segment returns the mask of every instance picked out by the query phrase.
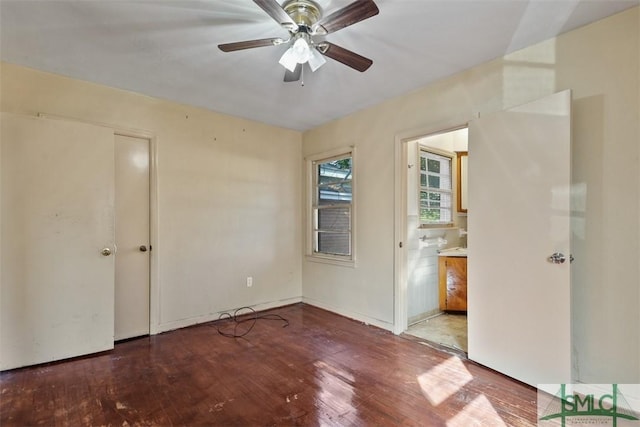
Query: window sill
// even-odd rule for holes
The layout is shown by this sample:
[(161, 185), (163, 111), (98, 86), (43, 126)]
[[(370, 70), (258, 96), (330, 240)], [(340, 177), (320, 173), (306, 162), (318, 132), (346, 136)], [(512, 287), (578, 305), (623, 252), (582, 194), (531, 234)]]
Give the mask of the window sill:
[(355, 260), (338, 259), (336, 258), (326, 256), (314, 255), (305, 255), (306, 261), (311, 262), (334, 265), (343, 267), (354, 268), (357, 266)]
[(454, 223), (444, 223), (442, 224), (422, 224), (417, 228), (422, 229), (429, 229), (431, 230), (436, 229), (444, 229), (448, 230), (457, 228)]

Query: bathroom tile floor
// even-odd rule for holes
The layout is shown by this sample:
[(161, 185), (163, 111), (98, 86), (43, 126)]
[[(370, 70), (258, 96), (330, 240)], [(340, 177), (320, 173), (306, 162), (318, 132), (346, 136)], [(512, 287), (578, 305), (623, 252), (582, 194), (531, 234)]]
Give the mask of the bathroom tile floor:
[(412, 325), (409, 328), (405, 333), (414, 336), (442, 345), (467, 352), (467, 316), (463, 313), (459, 314), (453, 313), (443, 313)]

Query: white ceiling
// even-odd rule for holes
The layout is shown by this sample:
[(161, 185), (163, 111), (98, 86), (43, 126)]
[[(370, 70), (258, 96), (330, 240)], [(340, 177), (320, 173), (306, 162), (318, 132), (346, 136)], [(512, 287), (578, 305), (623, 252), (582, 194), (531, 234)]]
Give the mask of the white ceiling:
[[(34, 68), (297, 130), (306, 130), (426, 85), (434, 81), (639, 4), (640, 0), (375, 0), (380, 10), (378, 15), (327, 36), (327, 40), (372, 59), (374, 65), (362, 74), (331, 59), (315, 73), (305, 73), (305, 85), (283, 82), (284, 68), (277, 63), (286, 45), (223, 53), (217, 48), (217, 44), (270, 37), (288, 37), (287, 33), (251, 0), (0, 0), (0, 52), (1, 60)], [(352, 0), (317, 0), (327, 14), (348, 4)]]

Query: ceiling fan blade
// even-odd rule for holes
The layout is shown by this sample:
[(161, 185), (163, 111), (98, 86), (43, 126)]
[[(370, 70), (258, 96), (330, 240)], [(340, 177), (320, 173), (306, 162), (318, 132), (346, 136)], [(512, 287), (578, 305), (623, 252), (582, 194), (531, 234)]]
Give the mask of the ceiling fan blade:
[(323, 18), (313, 26), (313, 32), (322, 35), (334, 32), (376, 15), (380, 12), (373, 0), (357, 0), (341, 9)]
[(295, 82), (300, 80), (302, 69), (303, 64), (297, 64), (297, 65), (294, 71), (292, 72), (287, 69), (285, 73), (284, 80), (284, 82)]
[(318, 45), (318, 49), (323, 55), (342, 63), (358, 71), (363, 72), (367, 70), (372, 65), (373, 61), (356, 53), (336, 45), (329, 42), (323, 42)]
[(277, 22), (282, 26), (288, 30), (294, 32), (298, 29), (298, 25), (294, 21), (276, 0), (254, 0), (254, 4), (255, 3)]
[(219, 49), (225, 52), (230, 52), (234, 51), (247, 49), (268, 46), (272, 46), (281, 44), (286, 41), (281, 38), (268, 38), (266, 39), (261, 39), (245, 41), (223, 44), (218, 45)]

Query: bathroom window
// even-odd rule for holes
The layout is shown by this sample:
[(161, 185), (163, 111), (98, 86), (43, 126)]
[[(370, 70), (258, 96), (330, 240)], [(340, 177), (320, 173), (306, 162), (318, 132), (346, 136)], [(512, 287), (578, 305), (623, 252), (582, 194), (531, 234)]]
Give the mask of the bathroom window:
[(308, 159), (308, 168), (310, 172), (310, 193), (311, 197), (309, 213), (310, 221), (310, 237), (307, 252), (307, 256), (320, 260), (339, 263), (352, 263), (354, 259), (353, 242), (354, 179), (353, 148), (346, 151), (338, 151)]
[(420, 223), (423, 225), (452, 225), (452, 202), (453, 198), (452, 191), (452, 165), (453, 153), (451, 156), (425, 149), (420, 149), (420, 156), (419, 180), (420, 184), (419, 200), (420, 212)]

